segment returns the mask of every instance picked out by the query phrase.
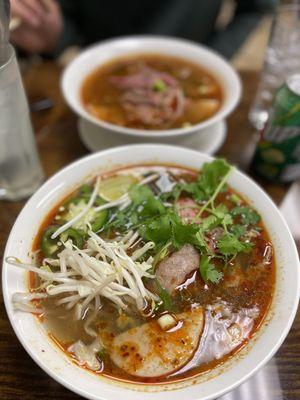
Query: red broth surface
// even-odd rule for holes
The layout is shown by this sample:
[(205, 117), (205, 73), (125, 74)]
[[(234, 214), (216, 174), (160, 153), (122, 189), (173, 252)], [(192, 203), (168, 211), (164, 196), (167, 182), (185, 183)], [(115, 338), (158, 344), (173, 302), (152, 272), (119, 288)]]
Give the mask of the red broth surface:
[[(272, 243), (261, 219), (246, 228), (246, 232), (252, 243), (251, 251), (240, 253), (234, 257), (228, 257), (226, 267), (223, 259), (219, 258), (214, 236), (221, 232), (207, 232), (208, 244), (214, 246), (215, 256), (213, 260), (214, 266), (224, 274), (217, 284), (204, 280), (198, 267), (186, 275), (183, 280), (170, 295), (172, 305), (168, 311), (159, 305), (151, 315), (142, 315), (133, 305), (125, 312), (118, 309), (110, 302), (102, 299), (102, 307), (91, 322), (91, 326), (105, 347), (97, 353), (100, 368), (94, 372), (116, 379), (133, 382), (154, 384), (182, 380), (207, 371), (225, 362), (236, 353), (256, 333), (265, 317), (271, 303), (275, 284), (275, 263)], [(74, 309), (67, 310), (63, 305), (57, 307), (57, 298), (41, 301), (45, 311), (41, 317), (42, 322), (53, 339), (74, 361), (85, 368), (90, 368), (79, 360), (69, 351), (70, 345), (80, 340), (87, 345), (95, 340), (86, 331), (84, 327), (86, 320), (74, 318)], [(158, 196), (179, 182), (184, 183), (196, 183), (197, 171), (171, 165), (141, 165), (116, 170), (104, 176), (104, 180), (121, 175), (147, 176), (156, 172), (164, 177), (158, 183), (149, 183), (149, 187)], [(147, 355), (150, 359), (149, 366), (160, 356), (162, 362), (169, 363), (172, 355), (173, 370), (160, 376), (138, 375), (136, 373), (145, 361), (141, 343), (137, 343), (136, 336), (142, 326), (149, 335), (152, 353)], [(34, 250), (41, 250), (41, 243), (45, 230), (50, 226), (57, 224), (69, 201), (79, 196), (81, 192), (76, 190), (49, 213), (40, 228), (34, 244)], [(228, 186), (215, 198), (215, 207), (223, 203), (230, 213), (236, 206), (236, 198), (240, 199), (238, 207), (250, 207), (246, 201)], [(199, 330), (196, 340), (192, 338), (193, 319), (185, 320), (181, 315), (196, 313), (201, 308), (203, 315), (203, 325)], [(177, 325), (169, 330), (163, 332), (156, 319), (169, 312), (177, 319)], [(107, 240), (112, 240), (121, 234), (117, 227), (97, 234)], [(191, 196), (186, 192), (181, 192), (176, 202), (190, 202)], [(35, 275), (31, 274), (31, 291), (42, 283)], [(140, 240), (129, 251), (129, 255), (143, 246), (144, 241)], [(145, 284), (148, 289), (159, 292), (151, 280), (146, 279)], [(190, 206), (181, 209), (185, 218), (190, 218), (189, 212), (194, 212)], [(165, 259), (169, 258), (179, 250), (171, 245)], [(232, 224), (242, 225), (241, 215), (235, 215)], [(128, 335), (117, 349), (116, 339)], [(184, 348), (189, 352), (182, 366), (180, 361), (184, 359)], [(84, 316), (89, 316), (94, 310), (87, 309)], [(40, 262), (45, 257), (42, 250), (39, 254)], [(204, 218), (208, 217), (208, 212), (200, 216)], [(155, 257), (155, 249), (149, 252)], [(173, 199), (164, 201), (172, 204)], [(159, 267), (159, 262), (156, 266), (156, 274)], [(186, 225), (191, 221), (185, 219)], [(114, 213), (112, 209), (110, 218)], [(176, 349), (181, 349), (179, 354)]]

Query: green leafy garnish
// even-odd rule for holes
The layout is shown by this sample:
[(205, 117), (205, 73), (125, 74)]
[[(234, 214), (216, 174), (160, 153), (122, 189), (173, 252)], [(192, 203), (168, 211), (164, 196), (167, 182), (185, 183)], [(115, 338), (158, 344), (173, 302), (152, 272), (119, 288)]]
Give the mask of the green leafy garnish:
[(243, 202), (242, 201), (240, 197), (234, 193), (230, 196), (230, 199), (234, 204), (239, 205)]
[(234, 225), (233, 225), (229, 228), (230, 232), (231, 233), (238, 238), (239, 238), (244, 235), (247, 229), (246, 228), (244, 225), (236, 224)]
[(113, 219), (106, 225), (105, 229), (114, 228), (119, 230), (124, 231), (128, 229), (134, 229), (140, 227), (145, 221), (149, 222), (153, 220), (158, 216), (163, 215), (166, 211), (166, 209), (161, 200), (161, 199), (155, 197), (150, 187), (141, 185), (133, 185), (129, 191), (129, 195), (132, 201), (130, 205), (123, 210), (119, 210), (117, 213), (113, 211)]
[(160, 79), (156, 79), (154, 82), (152, 87), (154, 91), (160, 92), (165, 90), (166, 89), (166, 85), (164, 81)]
[[(248, 231), (260, 220), (260, 216), (250, 207), (243, 204), (243, 200), (235, 194), (231, 194), (224, 197), (226, 203), (216, 201), (219, 194), (227, 190), (227, 180), (233, 168), (224, 159), (218, 159), (204, 165), (195, 182), (177, 183), (170, 192), (157, 196), (153, 191), (151, 186), (135, 184), (131, 186), (128, 192), (132, 203), (123, 210), (111, 210), (109, 219), (103, 229), (116, 229), (121, 232), (131, 229), (137, 230), (144, 241), (154, 241), (155, 247), (147, 253), (144, 257), (154, 256), (152, 268), (154, 273), (156, 265), (171, 252), (179, 249), (188, 243), (198, 249), (201, 255), (201, 259), (199, 267), (200, 273), (204, 281), (217, 284), (223, 276), (222, 268), (230, 266), (233, 259), (240, 253), (248, 252), (252, 250), (251, 236), (247, 235)], [(199, 210), (193, 221), (183, 221), (179, 214), (181, 209), (176, 204), (183, 192), (197, 204), (189, 206)], [(165, 309), (170, 309), (169, 295), (161, 286), (157, 286)], [(166, 200), (170, 204), (164, 204)]]
[(105, 360), (105, 359), (107, 356), (107, 352), (105, 348), (103, 348), (96, 353), (97, 358), (101, 361)]
[(156, 218), (144, 222), (139, 231), (140, 235), (146, 240), (153, 241), (156, 245), (160, 245), (169, 242), (177, 249), (181, 248), (185, 244), (191, 244), (198, 248), (202, 248), (205, 247), (203, 240), (196, 235), (199, 230), (199, 226), (195, 224), (184, 224), (176, 213), (172, 210), (167, 210), (166, 213)]
[(223, 273), (217, 270), (215, 266), (215, 265), (210, 262), (210, 258), (206, 255), (204, 255), (203, 257), (202, 255), (200, 262), (199, 269), (201, 276), (205, 283), (211, 282), (217, 285), (222, 278), (223, 276)]
[(166, 289), (162, 287), (162, 286), (158, 280), (159, 279), (155, 279), (155, 283), (158, 291), (158, 295), (162, 302), (162, 307), (163, 305), (164, 310), (169, 311), (173, 311), (174, 309), (172, 298)]
[(226, 177), (232, 168), (224, 159), (217, 159), (212, 162), (204, 164), (201, 172), (198, 178), (198, 184), (202, 189), (205, 195), (206, 199), (213, 195), (218, 186), (222, 181), (224, 177)]
[(258, 213), (253, 209), (249, 207), (245, 206), (239, 206), (237, 207), (236, 207), (231, 210), (231, 214), (234, 216), (240, 216), (241, 218), (241, 222), (248, 225), (254, 225), (259, 222), (261, 218), (260, 217)]
[(230, 233), (225, 233), (218, 241), (217, 243), (219, 251), (225, 256), (235, 256), (237, 253), (242, 252), (247, 252), (251, 250), (253, 246), (249, 243), (243, 242), (238, 239), (234, 234)]
[(154, 216), (158, 214), (163, 214), (166, 210), (163, 204), (159, 199), (155, 197), (151, 189), (148, 186), (136, 185), (130, 189), (129, 194), (130, 198), (132, 199), (133, 203), (136, 207), (142, 206), (139, 211), (139, 214), (144, 217), (149, 217)]
[[(181, 192), (185, 192), (192, 195), (195, 201), (200, 202), (207, 200), (212, 196), (222, 182), (225, 177), (227, 177), (232, 168), (224, 159), (217, 159), (212, 162), (204, 164), (202, 170), (199, 174), (196, 182), (188, 183), (181, 183), (176, 185), (175, 192), (178, 198)], [(221, 186), (220, 190), (223, 188)]]

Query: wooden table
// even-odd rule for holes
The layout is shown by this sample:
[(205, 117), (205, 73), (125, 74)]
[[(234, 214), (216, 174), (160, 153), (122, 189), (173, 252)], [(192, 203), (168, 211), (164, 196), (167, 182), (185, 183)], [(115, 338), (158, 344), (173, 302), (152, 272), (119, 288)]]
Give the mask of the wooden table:
[[(47, 177), (72, 161), (88, 153), (78, 137), (76, 125), (76, 118), (68, 108), (61, 97), (59, 86), (60, 70), (53, 62), (40, 62), (28, 68), (24, 74), (25, 84), (30, 101), (50, 96), (54, 102), (54, 106), (51, 110), (38, 112), (32, 115), (37, 140), (43, 166)], [(79, 396), (72, 393), (47, 376), (31, 359), (19, 343), (8, 321), (1, 295), (0, 300), (0, 399), (7, 400), (58, 400), (79, 399)], [(269, 400), (291, 400), (300, 399), (300, 315), (299, 311), (295, 322), (286, 340), (279, 351), (269, 364), (261, 370), (258, 374), (229, 395), (225, 396), (226, 400), (242, 400), (246, 399)], [(242, 100), (238, 108), (228, 120), (228, 137), (219, 154), (243, 169), (247, 168), (254, 146), (252, 130), (247, 120), (248, 109), (256, 86), (257, 78), (255, 72), (242, 73), (244, 88)], [(24, 204), (23, 202), (0, 202), (0, 252), (2, 256), (9, 232), (19, 212)], [(281, 201), (287, 190), (287, 186), (264, 184), (265, 188), (277, 203)]]

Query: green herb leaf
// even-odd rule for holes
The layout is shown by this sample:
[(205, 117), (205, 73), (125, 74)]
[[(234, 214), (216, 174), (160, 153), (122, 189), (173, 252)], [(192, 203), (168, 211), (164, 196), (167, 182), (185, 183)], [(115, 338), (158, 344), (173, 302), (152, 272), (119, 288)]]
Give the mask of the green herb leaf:
[(162, 287), (162, 286), (158, 280), (159, 279), (155, 279), (155, 283), (158, 291), (158, 295), (160, 298), (162, 302), (164, 310), (169, 311), (173, 311), (174, 309), (172, 298), (166, 289)]
[(235, 236), (231, 233), (225, 233), (222, 237), (222, 238), (218, 240), (218, 247), (221, 253), (225, 256), (230, 256), (235, 255), (240, 252), (247, 252), (251, 250), (253, 246), (249, 243), (242, 242)]
[(228, 173), (232, 167), (223, 159), (217, 159), (212, 162), (204, 164), (202, 170), (199, 175), (198, 179), (198, 183), (201, 188), (205, 194), (206, 198), (208, 198), (213, 195), (213, 194), (222, 180)]
[(139, 205), (147, 201), (148, 199), (153, 197), (153, 193), (149, 186), (143, 185), (134, 185), (130, 188), (129, 193), (129, 195), (132, 201), (135, 205)]
[(230, 199), (234, 204), (239, 205), (240, 205), (242, 201), (240, 197), (234, 193), (230, 196)]
[(154, 82), (152, 87), (154, 91), (160, 92), (165, 90), (166, 89), (166, 85), (164, 81), (160, 79), (156, 79)]
[(200, 262), (199, 269), (201, 276), (205, 283), (211, 282), (217, 285), (222, 278), (223, 276), (223, 273), (217, 270), (215, 266), (215, 265), (210, 262), (210, 258), (206, 255), (202, 255)]
[[(156, 248), (156, 253), (154, 256), (153, 263), (152, 261), (153, 274), (157, 264), (167, 256), (169, 252), (169, 247), (171, 246), (171, 242), (167, 242), (166, 244), (157, 249)], [(148, 272), (150, 272), (149, 269)]]
[(201, 202), (210, 198), (218, 187), (222, 180), (228, 173), (230, 171), (231, 167), (225, 160), (221, 159), (217, 159), (212, 162), (204, 164), (202, 169), (199, 173), (198, 177), (197, 182), (187, 183), (182, 184), (182, 183), (176, 185), (172, 192), (176, 200), (180, 196), (181, 192), (185, 192), (192, 195), (193, 199), (198, 202)]
[(245, 206), (240, 206), (236, 207), (231, 210), (231, 214), (234, 216), (240, 216), (241, 218), (241, 222), (248, 225), (253, 225), (259, 222), (261, 218), (257, 212), (253, 209), (249, 207)]
[(230, 233), (231, 233), (238, 238), (239, 238), (245, 234), (247, 229), (246, 230), (246, 226), (238, 224), (237, 224), (230, 226)]
[(214, 208), (213, 213), (217, 218), (222, 219), (224, 218), (227, 213), (228, 215), (228, 209), (225, 204), (219, 204), (218, 206)]
[(139, 229), (140, 234), (145, 240), (152, 241), (157, 245), (166, 243), (170, 238), (171, 240), (172, 233), (171, 220), (169, 215), (165, 214), (155, 219), (145, 221)]
[(130, 189), (129, 194), (135, 206), (142, 206), (138, 211), (139, 214), (144, 217), (149, 217), (165, 213), (166, 209), (162, 203), (161, 200), (155, 197), (152, 191), (148, 186), (140, 185), (135, 185)]
[(208, 230), (212, 229), (217, 226), (219, 222), (217, 217), (213, 215), (211, 215), (207, 217), (202, 219), (200, 225), (201, 230), (204, 232)]
[(105, 360), (105, 359), (107, 356), (107, 352), (105, 348), (103, 348), (99, 350), (96, 354), (97, 358), (101, 361)]

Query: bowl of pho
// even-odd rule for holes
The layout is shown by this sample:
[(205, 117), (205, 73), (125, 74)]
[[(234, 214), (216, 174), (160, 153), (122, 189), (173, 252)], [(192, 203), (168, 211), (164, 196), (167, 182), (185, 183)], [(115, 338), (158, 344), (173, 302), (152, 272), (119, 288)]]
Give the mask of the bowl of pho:
[(215, 159), (195, 151), (174, 146), (149, 144), (118, 147), (85, 157), (64, 168), (47, 181), (28, 201), (16, 221), (8, 239), (3, 262), (3, 293), (9, 319), (20, 341), (33, 360), (53, 378), (71, 390), (89, 399), (113, 400), (119, 396), (126, 400), (149, 399), (153, 400), (214, 399), (231, 390), (252, 375), (274, 355), (289, 331), (297, 308), (299, 292), (299, 260), (292, 236), (282, 216), (272, 201), (257, 184), (223, 159)]
[(240, 98), (241, 88), (239, 77), (231, 65), (219, 55), (204, 46), (180, 39), (155, 36), (133, 36), (104, 41), (88, 48), (78, 55), (65, 70), (62, 80), (62, 91), (69, 106), (81, 117), (88, 120), (109, 133), (118, 135), (122, 139), (126, 135), (154, 140), (161, 138), (174, 142), (177, 136), (188, 135), (199, 132), (225, 119), (235, 108)]

